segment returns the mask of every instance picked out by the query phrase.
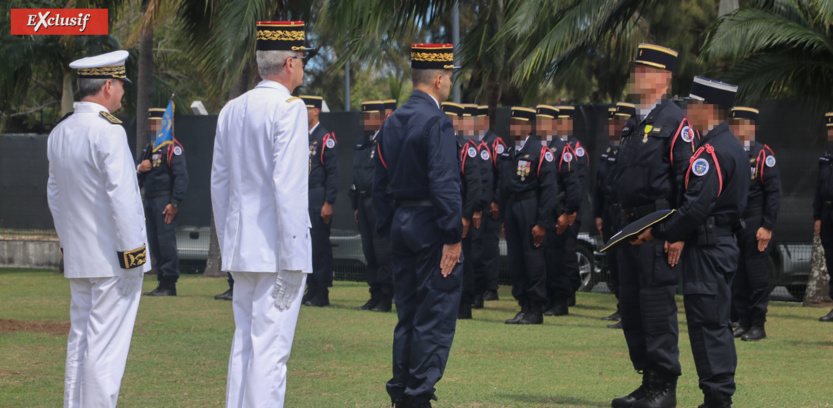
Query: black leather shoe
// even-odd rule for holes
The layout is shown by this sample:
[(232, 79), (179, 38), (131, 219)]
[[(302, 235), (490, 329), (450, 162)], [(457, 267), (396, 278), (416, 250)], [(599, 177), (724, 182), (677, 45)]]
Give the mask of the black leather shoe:
[(230, 289), (225, 292), (214, 297), (215, 300), (225, 300), (229, 301), (233, 300), (233, 289)]
[(601, 320), (610, 321), (617, 321), (621, 320), (621, 317), (619, 312), (617, 311), (612, 314), (608, 316), (601, 318)]
[(543, 324), (543, 314), (540, 309), (536, 309), (524, 314), (521, 320), (516, 324), (525, 325), (539, 325)]
[(505, 321), (506, 324), (519, 324), (519, 323), (524, 317), (524, 312), (523, 310), (519, 312), (514, 316), (514, 317)]
[(496, 290), (488, 290), (483, 294), (483, 299), (486, 301), (496, 301), (500, 299)]
[(606, 325), (607, 328), (612, 329), (621, 329), (623, 328), (621, 320), (613, 324)]
[(576, 305), (576, 297), (574, 292), (569, 298), (568, 296), (567, 305), (568, 307), (572, 307)]
[(366, 310), (370, 310), (374, 308), (377, 304), (379, 300), (375, 297), (371, 297), (366, 303), (359, 307), (355, 308), (355, 310), (360, 310), (358, 311)]
[(642, 384), (632, 392), (626, 396), (612, 399), (612, 408), (631, 408), (639, 400), (647, 396), (655, 377), (654, 371), (648, 370), (644, 370), (643, 373)]
[(820, 318), (819, 320), (823, 322), (833, 322), (833, 310), (831, 310), (828, 314)]
[(567, 306), (563, 304), (556, 304), (542, 314), (545, 316), (561, 316), (569, 314), (569, 310)]
[(150, 292), (146, 292), (142, 294), (145, 296), (177, 296), (176, 288), (174, 287), (168, 288), (164, 288), (160, 286)]
[(473, 309), (483, 309), (484, 307), (484, 299), (483, 295), (479, 295), (477, 296), (476, 296), (471, 306), (472, 306)]
[(767, 338), (765, 330), (764, 323), (753, 323), (750, 328), (746, 333), (742, 335), (741, 339), (744, 341), (758, 341)]
[(312, 291), (308, 290), (307, 291), (303, 296), (302, 299), (302, 304), (304, 304), (311, 300), (314, 296), (314, 294)]
[(398, 400), (392, 401), (392, 403), (391, 407), (394, 408), (409, 408), (411, 407), (409, 401), (405, 399), (400, 399)]
[(464, 319), (472, 319), (472, 305), (465, 302), (463, 302), (460, 306), (458, 310), (457, 320)]
[(301, 303), (306, 306), (319, 307), (325, 307), (330, 305), (329, 301), (328, 296), (318, 296), (310, 299), (305, 302)]
[(392, 308), (392, 299), (389, 297), (381, 297), (377, 303), (371, 310), (375, 312), (390, 312)]
[(738, 327), (734, 329), (733, 334), (734, 338), (740, 338), (747, 333), (748, 329), (748, 328), (741, 326), (743, 325), (738, 325)]
[(634, 403), (633, 408), (676, 408), (677, 403), (676, 396), (677, 375), (657, 374), (649, 391), (645, 398), (641, 399)]

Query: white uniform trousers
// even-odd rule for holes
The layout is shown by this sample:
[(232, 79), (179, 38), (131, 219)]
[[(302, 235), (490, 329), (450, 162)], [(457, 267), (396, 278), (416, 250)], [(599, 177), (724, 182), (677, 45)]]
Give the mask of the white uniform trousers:
[(286, 383), (287, 364), (290, 354), (305, 284), (301, 283), (298, 294), (289, 309), (281, 311), (277, 308), (272, 294), (278, 273), (232, 272), (234, 280), (233, 309), (235, 329), (229, 361), (226, 400), (226, 408), (279, 408), (284, 406)]
[(123, 375), (141, 295), (141, 284), (135, 285), (135, 292), (123, 297), (117, 287), (118, 277), (106, 277), (102, 278), (69, 278), (72, 298), (70, 312), (71, 325), (68, 338), (65, 380), (64, 408), (109, 408), (116, 407), (121, 382)]

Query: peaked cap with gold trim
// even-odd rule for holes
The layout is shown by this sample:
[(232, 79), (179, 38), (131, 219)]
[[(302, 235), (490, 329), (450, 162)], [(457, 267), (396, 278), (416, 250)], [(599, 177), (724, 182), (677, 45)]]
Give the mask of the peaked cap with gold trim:
[(459, 69), (460, 67), (454, 65), (454, 48), (453, 44), (412, 44), (411, 49), (411, 69)]
[(69, 64), (70, 68), (77, 70), (78, 78), (101, 79), (119, 79), (130, 84), (131, 81), (126, 77), (125, 62), (129, 55), (127, 51), (123, 50), (119, 50), (99, 55), (82, 58), (74, 61)]
[(313, 49), (306, 46), (305, 37), (305, 22), (301, 21), (258, 21), (256, 24), (256, 37), (257, 39), (256, 50), (261, 51), (298, 51), (302, 52), (313, 51)]

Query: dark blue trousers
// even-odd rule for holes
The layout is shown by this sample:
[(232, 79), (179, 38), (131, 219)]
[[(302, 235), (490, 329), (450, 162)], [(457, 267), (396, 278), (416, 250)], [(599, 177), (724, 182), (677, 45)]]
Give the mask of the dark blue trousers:
[(380, 296), (389, 298), (393, 296), (393, 287), (390, 243), (388, 237), (382, 236), (376, 232), (375, 214), (373, 209), (372, 198), (359, 198), (357, 212), (358, 228), (361, 235), (363, 252), (367, 263), (366, 268), (366, 277), (370, 290), (371, 295), (375, 297)]
[(332, 285), (333, 277), (333, 255), (332, 246), (330, 240), (331, 228), (331, 224), (326, 224), (320, 214), (323, 204), (323, 187), (310, 189), (310, 204), (309, 213), (311, 224), (310, 232), (311, 236), (313, 268), (313, 273), (309, 275), (307, 279), (308, 291), (312, 296), (328, 296), (329, 289)]
[[(522, 307), (535, 306), (543, 307), (546, 303), (546, 270), (544, 248), (544, 244), (535, 248), (532, 235), (532, 228), (536, 225), (537, 209), (537, 199), (533, 197), (517, 201), (509, 200), (504, 211), (504, 220), (506, 236), (508, 260), (511, 269), (512, 283), (512, 294)], [(547, 231), (548, 236), (553, 231)]]
[(462, 264), (458, 264), (449, 276), (443, 278), (440, 267), (443, 245), (440, 231), (437, 227), (434, 207), (404, 207), (396, 210), (393, 218), (390, 239), (392, 251), (394, 291), (398, 320), (394, 333), (393, 350), (393, 376), (387, 383), (387, 390), (392, 400), (410, 399), (416, 406), (427, 402), (435, 392), (435, 384), (442, 378), (455, 332), (462, 287)]
[(762, 216), (755, 216), (749, 218), (745, 218), (746, 228), (738, 234), (738, 245), (740, 254), (737, 272), (732, 283), (732, 309), (741, 327), (748, 328), (754, 323), (764, 323), (766, 319), (770, 289), (767, 262), (771, 251), (772, 241), (763, 252), (758, 251), (757, 231), (762, 226)]
[(493, 219), (490, 211), (483, 210), (481, 227), (472, 235), (472, 247), (471, 254), (468, 258), (473, 263), (475, 294), (481, 294), (487, 290), (498, 291), (499, 267), (499, 245), (501, 230), (501, 221), (498, 219)]
[(170, 202), (170, 195), (145, 199), (144, 207), (148, 242), (152, 259), (158, 272), (157, 279), (161, 282), (167, 284), (176, 283), (179, 277), (177, 244), (176, 239), (176, 229), (177, 221), (176, 217), (170, 224), (165, 223), (164, 209)]

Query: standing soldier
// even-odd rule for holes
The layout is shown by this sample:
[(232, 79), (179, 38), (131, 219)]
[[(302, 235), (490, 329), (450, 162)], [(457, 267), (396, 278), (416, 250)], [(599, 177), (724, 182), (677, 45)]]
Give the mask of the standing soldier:
[(443, 102), (440, 107), (452, 120), (455, 125), (457, 148), (461, 175), (463, 207), (462, 212), (463, 233), (462, 238), (462, 250), (464, 259), (463, 268), (463, 285), (458, 315), (458, 319), (472, 319), (472, 306), (475, 296), (472, 248), (472, 236), (479, 227), (482, 219), (482, 191), (483, 187), (478, 144), (474, 137), (473, 120), (477, 115), (476, 107), (464, 106), (455, 103)]
[(765, 325), (770, 287), (769, 288), (767, 261), (771, 248), (772, 229), (780, 207), (781, 195), (781, 184), (775, 156), (770, 148), (755, 141), (758, 113), (757, 109), (746, 107), (736, 107), (731, 110), (729, 129), (738, 137), (747, 153), (751, 175), (747, 205), (742, 216), (745, 222), (745, 228), (738, 236), (738, 244), (741, 254), (736, 275), (732, 283), (732, 307), (737, 317), (738, 325), (734, 332), (734, 337), (747, 341), (756, 341), (766, 338)]
[(514, 318), (506, 320), (505, 324), (543, 324), (543, 309), (546, 304), (546, 265), (543, 245), (548, 231), (552, 232), (555, 226), (553, 215), (558, 193), (553, 153), (533, 135), (536, 110), (523, 107), (511, 107), (510, 136), (514, 145), (497, 157), (501, 180), (498, 192), (507, 245), (508, 261), (512, 268), (512, 293), (522, 309)]
[[(657, 210), (677, 208), (682, 186), (696, 140), (679, 107), (666, 97), (670, 87), (677, 54), (674, 50), (650, 44), (640, 44), (631, 73), (631, 86), (638, 99), (636, 125), (623, 133), (613, 182), (616, 187), (615, 194), (622, 209), (622, 223), (627, 224)], [(638, 401), (645, 398), (654, 390), (675, 388), (677, 378), (681, 373), (679, 361), (677, 313), (675, 297), (680, 274), (680, 266), (666, 261), (672, 255), (679, 256), (680, 249), (675, 248), (669, 254), (663, 241), (652, 241), (639, 246), (624, 246), (617, 251), (620, 282), (619, 299), (622, 326), (634, 369), (642, 374), (642, 385), (628, 395), (611, 401), (614, 408), (631, 407)]]
[(337, 141), (335, 135), (320, 124), (319, 116), (322, 105), (322, 98), (318, 96), (301, 96), (307, 108), (309, 131), (309, 208), (312, 226), (311, 230), (312, 248), (313, 272), (308, 281), (308, 290), (302, 301), (305, 306), (325, 307), (329, 305), (329, 289), (332, 285), (333, 277), (333, 256), (330, 238), (333, 207), (337, 196), (339, 179), (337, 153)]
[[(454, 336), (462, 286), (461, 243), (463, 230), (460, 173), (452, 123), (440, 108), (440, 103), (448, 98), (452, 87), (453, 44), (413, 44), (411, 55), (411, 65), (414, 90), (409, 100), (387, 118), (377, 138), (376, 170), (373, 188), (374, 207), (377, 217), (377, 229), (391, 239), (393, 267), (394, 293), (398, 317), (393, 344), (393, 377), (387, 382), (387, 391), (396, 407), (423, 408), (431, 406), (436, 384), (443, 375)], [(390, 204), (391, 194), (394, 200), (394, 208)]]
[[(736, 86), (700, 77), (694, 77), (686, 112), (692, 126), (703, 133), (683, 180), (681, 198), (676, 212), (664, 222), (641, 233), (632, 244), (637, 245), (655, 240), (665, 243), (668, 264), (674, 265), (679, 262), (681, 249), (685, 248), (682, 261), (683, 293), (689, 336), (700, 388), (705, 396), (701, 408), (727, 408), (732, 406), (732, 397), (736, 388), (734, 377), (737, 360), (730, 319), (731, 297), (731, 284), (740, 254), (734, 234), (743, 229), (741, 215), (746, 206), (750, 176), (749, 158), (730, 130), (727, 122), (737, 89)], [(675, 391), (676, 377), (658, 375), (646, 398), (636, 403), (634, 407), (663, 407), (676, 405)]]
[(140, 298), (143, 273), (151, 268), (147, 255), (144, 216), (133, 161), (121, 121), (111, 114), (121, 108), (126, 79), (124, 62), (129, 56), (128, 51), (115, 51), (110, 53), (76, 60), (69, 67), (77, 70), (80, 99), (74, 112), (55, 127), (48, 137), (49, 176), (47, 188), (48, 202), (64, 258), (64, 276), (69, 279), (71, 295), (70, 319), (64, 388), (64, 407), (116, 407)]
[(484, 166), (484, 197), (486, 201), (479, 233), (475, 235), (472, 244), (473, 265), (475, 276), (476, 297), (473, 308), (482, 308), (484, 301), (498, 301), (499, 258), (499, 246), (501, 230), (501, 223), (499, 219), (498, 198), (496, 194), (499, 175), (496, 157), (506, 151), (506, 145), (502, 138), (490, 131), (490, 120), (488, 114), (488, 106), (478, 106), (478, 122), (480, 137), (480, 151), (481, 157), (488, 156), (493, 166)]
[(349, 194), (355, 217), (362, 240), (362, 247), (366, 262), (366, 275), (370, 290), (371, 298), (356, 310), (370, 310), (380, 312), (388, 312), (392, 309), (393, 284), (391, 272), (390, 244), (387, 236), (379, 234), (376, 230), (376, 217), (373, 209), (372, 192), (376, 150), (376, 138), (387, 115), (386, 110), (390, 107), (392, 112), (395, 108), (395, 100), (391, 107), (388, 102), (366, 101), (361, 104), (362, 111), (361, 120), (365, 137), (363, 141), (355, 147), (356, 151), (353, 157), (353, 182)]
[(309, 126), (305, 104), (301, 99), (291, 95), (294, 89), (303, 83), (305, 42), (304, 22), (257, 22), (256, 63), (262, 80), (255, 88), (228, 102), (218, 115), (211, 176), (211, 197), (217, 235), (221, 250), (222, 270), (232, 272), (235, 282), (232, 304), (235, 324), (227, 377), (226, 407), (284, 407), (287, 368), (307, 274), (312, 273), (309, 211), (308, 206), (309, 168)]
[(569, 300), (572, 295), (572, 289), (570, 281), (570, 260), (576, 260), (576, 251), (574, 239), (572, 247), (568, 244), (571, 235), (567, 231), (574, 222), (581, 203), (581, 190), (575, 166), (576, 158), (572, 147), (563, 139), (558, 137), (556, 122), (559, 115), (558, 108), (548, 105), (538, 105), (536, 109), (536, 134), (543, 138), (553, 155), (559, 194), (553, 215), (556, 220), (555, 233), (548, 234), (544, 244), (545, 250), (547, 293), (548, 302), (544, 316), (560, 316), (568, 314)]
[[(593, 212), (596, 228), (603, 240), (609, 240), (621, 227), (619, 220), (620, 208), (615, 197), (615, 186), (612, 182), (619, 150), (621, 134), (629, 131), (635, 124), (635, 105), (620, 102), (609, 109), (609, 119), (607, 125), (607, 132), (609, 140), (609, 145), (601, 156), (597, 172), (593, 203)], [(618, 302), (619, 294), (619, 280), (615, 249), (611, 249), (605, 254), (607, 261), (610, 277), (610, 288), (617, 300), (617, 310), (609, 316), (602, 318), (605, 320), (618, 322), (607, 326), (609, 328), (622, 329)]]
[[(829, 296), (833, 299), (833, 112), (827, 112), (825, 117), (828, 147), (824, 155), (820, 157), (815, 196), (813, 205), (814, 231), (820, 238), (823, 245), (828, 274), (831, 282)], [(829, 313), (818, 320), (824, 322), (833, 322), (833, 308)]]
[[(158, 287), (152, 291), (143, 294), (147, 296), (177, 296), (176, 283), (179, 277), (177, 245), (176, 240), (176, 215), (185, 195), (189, 181), (183, 146), (174, 138), (172, 143), (165, 143), (154, 149), (154, 143), (145, 148), (141, 155), (144, 159), (138, 167), (138, 181), (140, 188), (144, 187), (144, 209), (148, 237), (151, 254), (156, 263)], [(148, 117), (149, 127), (154, 136), (153, 141), (163, 129), (163, 116), (166, 109), (151, 108)]]

